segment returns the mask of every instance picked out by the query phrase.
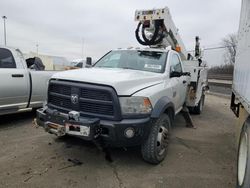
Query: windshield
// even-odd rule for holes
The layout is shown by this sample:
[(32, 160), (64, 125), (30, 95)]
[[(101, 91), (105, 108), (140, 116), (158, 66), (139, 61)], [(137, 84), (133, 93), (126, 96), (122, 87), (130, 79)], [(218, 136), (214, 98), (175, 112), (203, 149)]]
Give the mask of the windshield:
[(113, 68), (120, 68), (137, 70), (153, 72), (159, 73), (163, 73), (164, 72), (167, 54), (166, 52), (147, 51), (135, 50), (120, 50), (118, 51), (112, 51), (110, 52), (98, 61), (94, 66), (94, 67)]

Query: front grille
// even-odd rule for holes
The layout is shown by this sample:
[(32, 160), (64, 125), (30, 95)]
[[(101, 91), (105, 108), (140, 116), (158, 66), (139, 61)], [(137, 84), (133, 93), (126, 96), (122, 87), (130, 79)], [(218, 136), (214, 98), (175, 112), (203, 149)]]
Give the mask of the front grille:
[(80, 107), (81, 111), (93, 113), (96, 113), (106, 115), (113, 115), (114, 113), (113, 106), (111, 105), (95, 104), (94, 103), (80, 102)]
[(51, 84), (50, 87), (50, 92), (53, 92), (65, 95), (71, 95), (71, 90), (70, 86), (61, 85)]
[(112, 99), (110, 93), (105, 92), (103, 91), (99, 91), (91, 90), (81, 89), (81, 94), (80, 96), (84, 98), (94, 99), (98, 100), (111, 101), (112, 101)]
[(54, 105), (57, 106), (69, 109), (71, 108), (71, 100), (67, 98), (63, 97), (54, 96), (51, 94), (49, 98), (49, 102)]
[[(97, 85), (82, 83), (65, 81), (51, 80), (49, 85), (48, 96), (48, 106), (53, 109), (55, 109), (61, 112), (66, 113), (73, 110), (80, 112), (81, 116), (97, 117), (105, 119), (119, 120), (121, 116), (118, 98), (116, 93), (113, 88), (106, 86)], [(77, 101), (72, 100), (72, 96), (77, 98)]]

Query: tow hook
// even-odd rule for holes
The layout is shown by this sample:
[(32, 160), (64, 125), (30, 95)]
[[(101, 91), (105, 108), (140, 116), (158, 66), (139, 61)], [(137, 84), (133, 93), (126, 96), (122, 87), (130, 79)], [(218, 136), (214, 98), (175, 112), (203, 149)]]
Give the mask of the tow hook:
[(186, 105), (184, 103), (183, 108), (181, 112), (182, 116), (183, 116), (186, 123), (186, 127), (191, 128), (196, 128), (193, 123), (193, 121), (191, 117), (188, 109)]

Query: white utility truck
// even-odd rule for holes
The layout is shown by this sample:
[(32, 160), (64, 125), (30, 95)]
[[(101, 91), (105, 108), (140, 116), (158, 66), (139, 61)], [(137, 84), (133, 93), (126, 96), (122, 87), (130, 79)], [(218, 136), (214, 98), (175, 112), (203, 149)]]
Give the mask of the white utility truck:
[(237, 139), (238, 147), (237, 184), (237, 188), (250, 188), (250, 73), (250, 29), (250, 0), (243, 0), (241, 10), (240, 22), (238, 34), (238, 43), (236, 55), (236, 61), (234, 66), (233, 89), (231, 100), (231, 108), (237, 117)]
[[(135, 20), (139, 22), (136, 32), (136, 37), (139, 43), (143, 45), (150, 46), (145, 48), (129, 48), (112, 50), (104, 56), (90, 68), (69, 71), (58, 73), (52, 77), (49, 84), (47, 104), (43, 108), (38, 110), (36, 120), (37, 124), (45, 128), (47, 132), (60, 136), (69, 135), (80, 137), (86, 140), (97, 141), (101, 142), (104, 147), (118, 147), (141, 146), (142, 155), (145, 161), (155, 164), (160, 163), (166, 156), (169, 140), (169, 136), (175, 115), (182, 111), (187, 112), (187, 107), (196, 112), (201, 113), (204, 100), (204, 96), (207, 85), (206, 72), (206, 68), (203, 64), (200, 58), (200, 52), (197, 39), (196, 57), (188, 55), (176, 28), (173, 22), (168, 7), (163, 9), (145, 10), (136, 11)], [(188, 63), (185, 62), (189, 59), (193, 60)]]

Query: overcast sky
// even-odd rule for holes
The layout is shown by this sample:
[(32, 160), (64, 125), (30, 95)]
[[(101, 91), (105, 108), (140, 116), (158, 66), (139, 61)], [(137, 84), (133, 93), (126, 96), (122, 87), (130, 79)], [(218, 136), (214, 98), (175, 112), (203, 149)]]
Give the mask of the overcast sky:
[[(72, 59), (82, 57), (82, 41), (84, 38), (84, 56), (91, 56), (97, 59), (111, 49), (120, 47), (139, 46), (135, 38), (134, 33), (137, 23), (134, 22), (134, 13), (136, 9), (147, 9), (169, 7), (173, 19), (188, 50), (192, 50), (194, 46), (194, 36), (199, 35), (201, 39), (201, 45), (204, 47), (211, 47), (220, 46), (220, 42), (222, 38), (231, 33), (236, 33), (238, 29), (241, 0), (211, 0), (207, 1), (203, 0), (122, 0), (93, 0), (89, 1), (79, 0), (15, 0), (0, 0), (0, 14), (7, 16), (7, 45), (17, 47), (25, 52), (36, 51), (36, 44), (39, 44), (39, 53), (62, 56)], [(205, 52), (210, 65), (218, 64), (222, 61), (219, 56), (221, 56), (221, 50), (218, 52)], [(0, 44), (4, 43), (2, 25), (0, 28)]]

